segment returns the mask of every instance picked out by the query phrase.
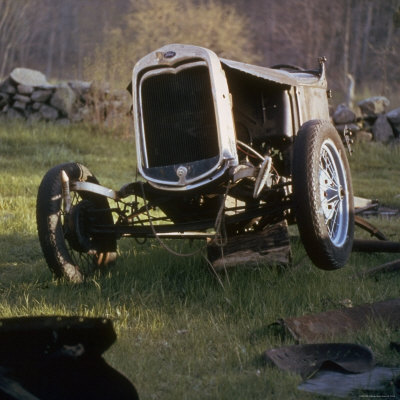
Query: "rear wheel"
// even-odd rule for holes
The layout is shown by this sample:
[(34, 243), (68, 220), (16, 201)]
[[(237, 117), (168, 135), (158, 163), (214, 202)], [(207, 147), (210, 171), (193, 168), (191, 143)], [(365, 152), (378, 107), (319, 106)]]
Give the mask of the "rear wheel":
[(97, 268), (105, 266), (116, 260), (116, 239), (112, 236), (92, 233), (90, 229), (94, 223), (101, 225), (113, 225), (113, 220), (107, 199), (101, 196), (88, 192), (81, 192), (71, 191), (71, 207), (68, 214), (64, 208), (62, 197), (61, 171), (65, 171), (70, 181), (83, 181), (98, 183), (96, 179), (86, 167), (77, 163), (67, 163), (56, 166), (47, 172), (42, 181), (38, 191), (36, 211), (38, 233), (41, 247), (50, 270), (58, 277), (64, 277), (73, 282), (80, 282), (89, 274)]
[(304, 124), (299, 131), (294, 144), (292, 175), (295, 214), (301, 238), (307, 253), (316, 266), (322, 269), (331, 270), (343, 267), (347, 261), (352, 249), (354, 230), (354, 214), (353, 197), (350, 171), (343, 144), (335, 128), (327, 121), (314, 120)]

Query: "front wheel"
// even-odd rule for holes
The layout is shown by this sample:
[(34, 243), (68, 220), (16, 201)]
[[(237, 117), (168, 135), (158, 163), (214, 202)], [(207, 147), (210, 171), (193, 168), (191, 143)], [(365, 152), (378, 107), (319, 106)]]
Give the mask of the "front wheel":
[(321, 269), (330, 270), (341, 268), (345, 265), (351, 252), (354, 232), (354, 213), (353, 196), (349, 164), (346, 157), (344, 147), (339, 135), (333, 125), (329, 121), (313, 120), (306, 123), (301, 127), (295, 140), (293, 153), (292, 174), (294, 205), (295, 214), (301, 238), (307, 253), (315, 265)]
[(70, 182), (77, 181), (99, 183), (86, 167), (77, 163), (66, 163), (54, 167), (46, 173), (39, 187), (37, 199), (36, 212), (38, 234), (41, 247), (47, 263), (51, 271), (59, 278), (63, 277), (73, 282), (82, 282), (85, 276), (92, 272), (96, 268), (105, 266), (116, 260), (116, 239), (112, 236), (91, 232), (92, 224), (105, 225), (113, 225), (113, 220), (107, 199), (96, 194), (88, 192), (81, 192), (71, 191), (71, 206), (69, 211), (65, 210), (62, 195), (61, 170), (66, 173)]

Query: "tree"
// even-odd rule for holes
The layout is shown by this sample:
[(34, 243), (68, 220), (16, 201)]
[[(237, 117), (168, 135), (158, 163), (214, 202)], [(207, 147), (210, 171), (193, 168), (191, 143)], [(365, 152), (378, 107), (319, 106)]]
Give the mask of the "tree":
[(154, 0), (131, 0), (131, 9), (124, 20), (125, 24), (122, 28), (113, 29), (105, 32), (106, 38), (104, 43), (96, 48), (96, 53), (87, 69), (92, 77), (99, 78), (103, 75), (109, 82), (121, 84), (121, 77), (124, 77), (124, 85), (130, 79), (131, 71), (136, 61), (146, 54), (168, 43), (187, 43), (202, 46), (213, 50), (220, 56), (250, 62), (256, 62), (258, 57), (254, 49), (249, 31), (250, 24), (248, 19), (240, 15), (233, 6), (222, 5), (212, 0), (195, 1), (191, 0), (166, 0), (162, 1)]
[(6, 71), (6, 69), (15, 57), (18, 51), (22, 51), (26, 41), (29, 37), (29, 30), (21, 26), (20, 22), (29, 16), (29, 3), (16, 0), (2, 0), (0, 3), (0, 52), (1, 56), (0, 67), (0, 77), (4, 75)]

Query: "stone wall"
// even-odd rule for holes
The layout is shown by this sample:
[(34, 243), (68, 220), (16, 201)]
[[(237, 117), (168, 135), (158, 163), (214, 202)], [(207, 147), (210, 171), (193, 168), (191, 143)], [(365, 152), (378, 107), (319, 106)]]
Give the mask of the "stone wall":
[(345, 125), (352, 133), (356, 140), (386, 142), (400, 138), (400, 108), (393, 109), (389, 111), (390, 102), (386, 97), (380, 96), (376, 96), (365, 99), (359, 102), (356, 107), (350, 108), (344, 104), (339, 105), (333, 113), (332, 118), (335, 125), (338, 131), (343, 132)]
[(24, 68), (16, 68), (11, 72), (10, 76), (0, 83), (0, 118), (15, 119), (23, 119), (29, 122), (46, 121), (62, 124), (67, 124), (84, 121), (104, 123), (108, 125), (115, 124), (128, 117), (131, 104), (131, 98), (128, 91), (112, 91), (105, 85), (99, 86), (91, 82), (79, 81), (71, 81), (54, 85), (49, 83), (41, 72)]
[[(17, 118), (24, 119), (29, 122), (42, 121), (49, 121), (61, 124), (85, 121), (93, 123), (103, 123), (108, 126), (114, 127), (130, 118), (131, 97), (127, 90), (113, 91), (106, 85), (96, 85), (90, 82), (80, 81), (71, 81), (54, 85), (47, 82), (46, 78), (41, 72), (24, 68), (16, 68), (11, 72), (10, 76), (0, 84), (0, 117), (13, 119)], [(377, 96), (360, 101), (355, 108), (350, 108), (343, 104), (339, 105), (332, 113), (332, 119), (338, 131), (343, 132), (345, 126), (349, 128), (356, 140), (371, 140), (387, 142), (395, 138), (400, 138), (400, 108), (388, 111), (390, 104), (388, 98)]]

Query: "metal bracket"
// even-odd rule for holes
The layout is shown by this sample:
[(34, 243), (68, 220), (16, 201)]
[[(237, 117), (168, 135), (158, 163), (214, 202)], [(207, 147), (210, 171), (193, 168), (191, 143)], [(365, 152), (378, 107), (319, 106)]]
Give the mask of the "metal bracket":
[(343, 133), (344, 141), (350, 156), (352, 155), (353, 151), (351, 147), (351, 144), (353, 144), (353, 140), (349, 137), (353, 135), (352, 134), (351, 130), (345, 125)]
[(270, 172), (272, 164), (272, 160), (271, 157), (266, 156), (260, 167), (258, 175), (256, 179), (256, 180), (253, 193), (253, 197), (254, 199), (258, 198), (264, 186), (270, 187), (271, 185)]
[(84, 191), (94, 193), (114, 200), (118, 201), (119, 197), (116, 191), (94, 183), (88, 182), (75, 181), (70, 183), (70, 190), (79, 191)]
[(61, 170), (60, 175), (61, 182), (62, 188), (62, 197), (64, 210), (67, 215), (70, 211), (71, 205), (70, 189), (69, 182), (69, 178), (67, 174), (64, 170)]

